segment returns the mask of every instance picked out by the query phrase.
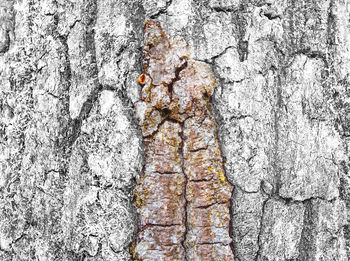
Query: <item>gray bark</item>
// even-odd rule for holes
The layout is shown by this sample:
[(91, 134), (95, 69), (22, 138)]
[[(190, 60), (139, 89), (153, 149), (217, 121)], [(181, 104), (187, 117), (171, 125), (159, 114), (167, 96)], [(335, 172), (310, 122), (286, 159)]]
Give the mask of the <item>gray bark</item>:
[(132, 191), (143, 164), (142, 136), (135, 115), (134, 104), (140, 97), (140, 88), (135, 81), (141, 72), (143, 24), (149, 17), (158, 20), (173, 40), (181, 36), (189, 43), (193, 59), (209, 63), (218, 80), (213, 101), (216, 111), (227, 176), (235, 188), (232, 200), (232, 235), (237, 261), (271, 260), (350, 260), (350, 228), (347, 213), (350, 207), (349, 151), (350, 139), (349, 69), (350, 65), (350, 1), (346, 0), (247, 0), (161, 0), (75, 0), (2, 0), (0, 7), (0, 260), (130, 260), (129, 247), (136, 235), (137, 219), (132, 200)]

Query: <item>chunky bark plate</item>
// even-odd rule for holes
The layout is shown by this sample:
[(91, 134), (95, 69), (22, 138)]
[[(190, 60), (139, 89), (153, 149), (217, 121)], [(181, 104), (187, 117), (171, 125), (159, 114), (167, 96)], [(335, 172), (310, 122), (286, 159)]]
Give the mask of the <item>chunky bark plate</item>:
[(145, 72), (137, 79), (142, 88), (142, 98), (136, 105), (137, 114), (143, 135), (146, 153), (145, 167), (134, 190), (134, 202), (138, 212), (138, 235), (131, 248), (134, 260), (233, 260), (232, 241), (230, 234), (230, 219), (231, 197), (233, 188), (226, 178), (217, 131), (217, 125), (211, 109), (211, 98), (215, 85), (215, 78), (207, 64), (190, 59), (187, 44), (183, 41), (171, 42), (159, 24), (152, 20), (145, 23), (144, 56), (143, 66)]

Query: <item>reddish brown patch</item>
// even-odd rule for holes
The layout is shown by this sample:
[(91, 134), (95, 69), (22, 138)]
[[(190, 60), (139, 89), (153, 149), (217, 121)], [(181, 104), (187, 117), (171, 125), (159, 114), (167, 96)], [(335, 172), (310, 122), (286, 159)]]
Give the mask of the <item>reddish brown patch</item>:
[[(145, 23), (144, 56), (143, 66), (146, 74), (140, 75), (138, 82), (143, 85), (142, 98), (136, 105), (137, 116), (143, 133), (145, 149), (145, 166), (134, 190), (134, 200), (138, 214), (139, 232), (131, 250), (135, 260), (233, 260), (232, 241), (229, 233), (232, 186), (226, 179), (217, 133), (217, 125), (211, 110), (210, 98), (214, 89), (215, 79), (208, 65), (188, 59), (189, 54), (183, 41), (171, 42), (157, 22), (150, 20)], [(148, 79), (153, 79), (150, 84)]]
[(140, 85), (145, 85), (146, 83), (146, 75), (145, 74), (141, 74), (138, 78), (138, 80), (137, 80)]

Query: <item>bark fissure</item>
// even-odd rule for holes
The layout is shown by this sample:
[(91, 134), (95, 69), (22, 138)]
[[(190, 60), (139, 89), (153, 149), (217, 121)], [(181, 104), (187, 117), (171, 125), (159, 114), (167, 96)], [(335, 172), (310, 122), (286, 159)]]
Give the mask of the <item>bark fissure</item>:
[[(181, 244), (184, 250), (184, 260), (187, 261), (188, 259), (187, 249), (186, 242), (189, 228), (188, 227), (188, 219), (187, 215), (188, 211), (188, 201), (186, 197), (187, 192), (188, 178), (186, 174), (185, 173), (185, 169), (184, 165), (185, 161), (184, 156), (184, 144), (185, 140), (184, 135), (184, 122), (182, 122), (181, 125), (181, 142), (179, 147), (181, 158), (181, 168), (182, 172), (184, 175), (185, 182), (183, 188), (184, 202), (185, 200), (184, 209), (184, 221), (185, 230), (183, 234), (183, 240), (181, 240)], [(186, 61), (186, 65), (187, 67), (187, 63)]]
[(81, 108), (78, 116), (74, 119), (70, 119), (70, 128), (68, 132), (70, 136), (68, 140), (70, 147), (74, 143), (79, 136), (81, 131), (81, 127), (84, 120), (89, 116), (90, 112), (94, 105), (102, 89), (102, 86), (99, 81), (98, 76), (98, 70), (96, 57), (95, 34), (95, 28), (97, 17), (97, 0), (88, 0), (85, 4), (83, 17), (81, 23), (83, 23), (85, 27), (85, 42), (86, 52), (90, 57), (90, 62), (87, 69), (89, 78), (92, 82), (92, 89), (88, 96), (84, 102)]
[(259, 230), (257, 238), (258, 248), (254, 259), (255, 261), (259, 261), (260, 256), (261, 258), (262, 246), (262, 240), (261, 238), (264, 231), (264, 225), (265, 211), (267, 203), (270, 199), (271, 198), (268, 198), (263, 202), (262, 207), (260, 219)]
[(309, 261), (315, 260), (314, 253), (315, 249), (314, 248), (314, 242), (313, 244), (314, 238), (315, 222), (314, 217), (315, 213), (314, 213), (312, 204), (312, 200), (308, 200), (310, 201), (305, 202), (304, 222), (299, 245), (299, 255), (298, 260), (305, 261)]

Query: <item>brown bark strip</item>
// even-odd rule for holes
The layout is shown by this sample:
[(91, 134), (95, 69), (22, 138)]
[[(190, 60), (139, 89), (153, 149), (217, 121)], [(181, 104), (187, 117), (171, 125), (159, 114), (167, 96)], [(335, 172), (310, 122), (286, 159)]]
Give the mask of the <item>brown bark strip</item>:
[(145, 25), (144, 68), (145, 72), (137, 80), (142, 87), (142, 100), (136, 104), (137, 115), (143, 133), (146, 152), (145, 166), (134, 191), (134, 202), (137, 208), (139, 233), (131, 248), (131, 252), (135, 260), (233, 260), (232, 241), (229, 233), (232, 186), (226, 179), (217, 133), (217, 127), (211, 108), (211, 98), (215, 85), (215, 79), (210, 69), (206, 64), (189, 59), (189, 54), (186, 43), (182, 41), (171, 42), (159, 24), (150, 19)]

